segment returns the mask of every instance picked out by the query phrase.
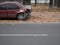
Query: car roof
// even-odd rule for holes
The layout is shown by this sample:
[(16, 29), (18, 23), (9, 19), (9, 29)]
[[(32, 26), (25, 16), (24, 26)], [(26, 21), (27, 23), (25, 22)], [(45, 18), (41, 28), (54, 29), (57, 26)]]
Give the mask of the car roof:
[(14, 1), (8, 1), (4, 2), (1, 2), (0, 4), (12, 3), (20, 4), (18, 3), (20, 2)]
[(17, 1), (8, 1), (4, 2), (1, 2), (0, 4), (6, 4), (11, 3), (18, 4), (20, 6), (24, 7), (24, 5)]

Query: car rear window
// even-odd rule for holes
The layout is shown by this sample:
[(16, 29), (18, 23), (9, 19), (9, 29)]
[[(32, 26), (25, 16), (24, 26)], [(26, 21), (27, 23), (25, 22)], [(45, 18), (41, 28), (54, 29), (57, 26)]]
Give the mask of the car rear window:
[(18, 9), (19, 7), (15, 4), (8, 4), (8, 9)]

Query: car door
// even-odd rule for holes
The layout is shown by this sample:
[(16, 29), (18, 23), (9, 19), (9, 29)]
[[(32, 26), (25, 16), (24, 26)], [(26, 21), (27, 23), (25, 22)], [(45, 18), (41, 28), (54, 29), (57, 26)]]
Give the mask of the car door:
[(19, 8), (16, 4), (12, 3), (9, 3), (8, 6), (8, 17), (11, 18), (16, 18), (17, 12), (19, 9)]
[(6, 8), (7, 4), (0, 4), (0, 18), (7, 18), (7, 6)]

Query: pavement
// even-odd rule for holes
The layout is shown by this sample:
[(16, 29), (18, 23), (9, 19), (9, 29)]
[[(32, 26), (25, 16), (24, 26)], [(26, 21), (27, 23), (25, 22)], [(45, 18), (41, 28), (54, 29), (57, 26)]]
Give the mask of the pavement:
[(0, 45), (60, 45), (60, 23), (49, 23), (51, 24), (47, 23), (42, 23), (38, 24), (0, 24)]

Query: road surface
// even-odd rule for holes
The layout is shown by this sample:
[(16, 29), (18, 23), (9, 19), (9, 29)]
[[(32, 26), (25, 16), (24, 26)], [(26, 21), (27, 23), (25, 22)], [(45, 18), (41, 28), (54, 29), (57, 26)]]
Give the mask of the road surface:
[(0, 45), (60, 45), (60, 24), (56, 23), (58, 24), (54, 23), (56, 24), (0, 24)]

